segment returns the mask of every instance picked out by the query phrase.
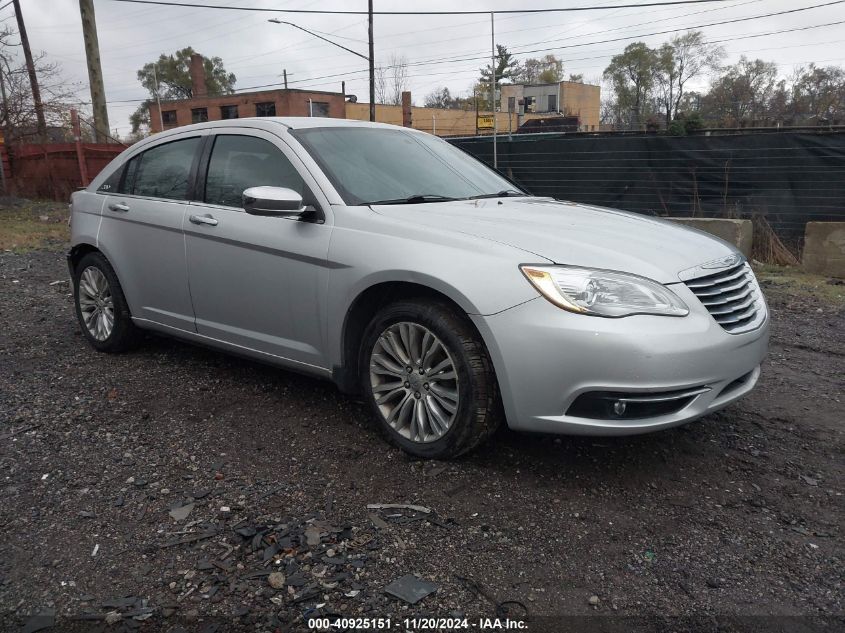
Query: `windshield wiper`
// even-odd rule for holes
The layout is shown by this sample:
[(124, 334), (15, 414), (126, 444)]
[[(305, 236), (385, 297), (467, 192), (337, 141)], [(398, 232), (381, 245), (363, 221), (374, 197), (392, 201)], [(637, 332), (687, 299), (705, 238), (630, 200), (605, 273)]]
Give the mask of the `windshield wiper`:
[(407, 204), (417, 204), (429, 202), (444, 202), (457, 200), (457, 198), (450, 197), (433, 194), (416, 194), (406, 198), (375, 201), (368, 202), (367, 205), (384, 205)]
[(512, 196), (517, 197), (524, 197), (528, 195), (522, 192), (512, 189), (507, 190), (503, 190), (496, 193), (482, 194), (471, 196), (465, 199), (473, 200), (478, 199), (501, 197), (508, 197)]

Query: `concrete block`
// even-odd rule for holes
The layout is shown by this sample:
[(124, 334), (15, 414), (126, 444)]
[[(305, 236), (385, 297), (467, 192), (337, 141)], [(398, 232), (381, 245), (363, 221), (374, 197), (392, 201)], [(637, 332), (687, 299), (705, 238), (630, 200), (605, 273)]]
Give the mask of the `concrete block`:
[(737, 247), (749, 259), (751, 255), (753, 236), (753, 225), (751, 220), (743, 219), (701, 218), (669, 217), (665, 219), (709, 233)]
[(807, 222), (805, 230), (805, 236), (802, 263), (806, 271), (822, 275), (841, 278), (845, 278), (845, 222)]

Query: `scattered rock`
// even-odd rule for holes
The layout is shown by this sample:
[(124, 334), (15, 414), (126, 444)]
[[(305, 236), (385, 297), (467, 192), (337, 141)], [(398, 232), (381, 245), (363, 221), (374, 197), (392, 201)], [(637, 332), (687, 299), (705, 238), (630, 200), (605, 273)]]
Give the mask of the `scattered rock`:
[(286, 583), (286, 578), (284, 574), (280, 572), (274, 572), (269, 574), (268, 579), (268, 584), (273, 588), (278, 590), (284, 588)]
[(816, 479), (812, 477), (804, 475), (799, 475), (800, 479), (806, 484), (810, 486), (818, 486), (820, 482)]
[(115, 624), (123, 619), (123, 615), (117, 610), (114, 610), (107, 613), (104, 618), (105, 623), (110, 626)]
[(371, 512), (368, 516), (374, 527), (378, 529), (386, 529), (389, 527), (387, 522), (382, 519), (381, 517)]
[(319, 529), (313, 526), (309, 526), (305, 531), (304, 536), (305, 534), (306, 542), (309, 546), (319, 545), (321, 539), (320, 536), (321, 533)]

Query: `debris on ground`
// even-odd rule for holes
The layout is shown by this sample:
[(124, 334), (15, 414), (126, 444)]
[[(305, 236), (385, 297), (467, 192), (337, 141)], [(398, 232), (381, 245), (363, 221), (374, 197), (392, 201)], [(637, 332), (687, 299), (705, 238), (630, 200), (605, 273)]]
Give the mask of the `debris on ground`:
[[(845, 314), (809, 295), (794, 297), (774, 288), (766, 290), (773, 321), (772, 345), (757, 388), (737, 403), (686, 426), (637, 437), (592, 439), (522, 435), (503, 429), (478, 450), (448, 464), (409, 459), (380, 440), (368, 408), (318, 380), (151, 335), (131, 354), (106, 355), (93, 352), (80, 334), (68, 285), (49, 283), (68, 277), (64, 246), (59, 250), (0, 254), (0, 304), (8, 317), (0, 331), (0, 526), (0, 608), (6, 628), (17, 631), (50, 620), (54, 630), (149, 631), (201, 630), (223, 621), (222, 630), (294, 632), (306, 628), (308, 617), (441, 616), (528, 617), (556, 614), (718, 618), (757, 613), (788, 613), (822, 619), (841, 612), (845, 435), (841, 425), (842, 377), (845, 373)], [(438, 588), (414, 604), (385, 591), (406, 574)]]
[(169, 512), (169, 514), (176, 522), (185, 520), (194, 508), (194, 503), (188, 503), (178, 507), (172, 508)]
[(375, 503), (373, 504), (368, 504), (366, 508), (373, 510), (399, 510), (404, 509), (427, 514), (431, 512), (431, 509), (423, 506), (407, 504), (398, 504), (392, 503), (388, 504), (380, 503)]
[(384, 590), (387, 594), (411, 604), (415, 604), (430, 594), (437, 590), (437, 585), (429, 581), (427, 581), (411, 574), (406, 574), (387, 585)]

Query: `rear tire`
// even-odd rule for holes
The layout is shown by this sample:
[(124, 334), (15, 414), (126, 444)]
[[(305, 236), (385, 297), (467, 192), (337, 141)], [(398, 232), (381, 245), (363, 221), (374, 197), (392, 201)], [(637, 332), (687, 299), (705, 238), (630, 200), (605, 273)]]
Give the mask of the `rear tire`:
[(362, 390), (378, 421), (380, 429), (389, 441), (413, 456), (431, 459), (452, 459), (474, 449), (495, 431), (500, 421), (496, 378), (484, 344), (464, 315), (457, 313), (447, 302), (425, 299), (401, 301), (385, 307), (372, 320), (365, 331), (359, 356)]
[(92, 347), (101, 352), (114, 353), (123, 352), (135, 346), (140, 338), (140, 332), (131, 319), (130, 311), (121, 287), (113, 269), (106, 258), (100, 252), (92, 252), (85, 255), (77, 264), (74, 271), (74, 294), (76, 313), (82, 332)]

